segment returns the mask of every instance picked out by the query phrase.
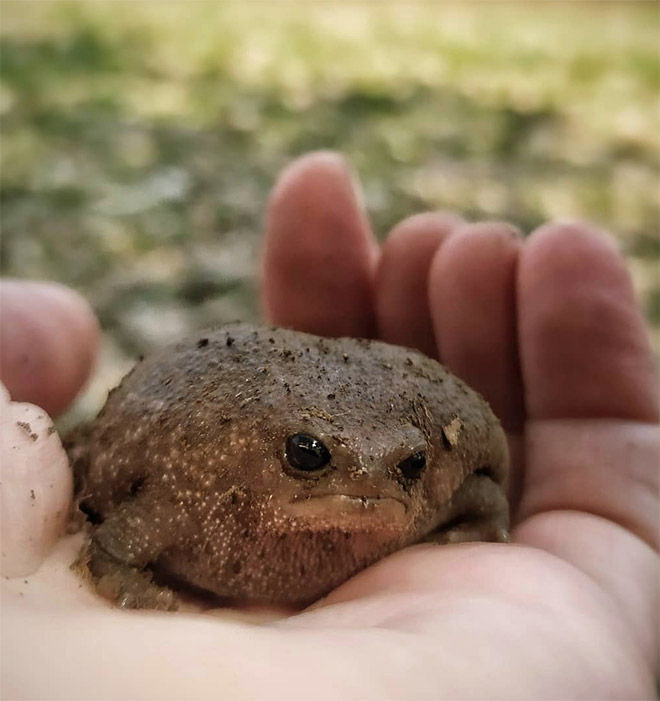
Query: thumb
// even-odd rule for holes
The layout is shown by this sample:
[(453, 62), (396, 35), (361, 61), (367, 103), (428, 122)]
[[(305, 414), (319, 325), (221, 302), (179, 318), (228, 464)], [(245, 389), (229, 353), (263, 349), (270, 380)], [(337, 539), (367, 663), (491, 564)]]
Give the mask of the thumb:
[(36, 571), (58, 537), (64, 533), (70, 514), (73, 488), (72, 475), (66, 454), (50, 418), (42, 409), (33, 405), (11, 402), (5, 388), (0, 384), (0, 505), (2, 510), (1, 529), (2, 554), (0, 568), (4, 577), (25, 576)]
[(54, 416), (66, 409), (88, 378), (96, 356), (98, 344), (98, 325), (90, 306), (72, 290), (57, 284), (4, 279), (0, 284), (0, 378), (15, 401), (25, 401), (38, 405)]

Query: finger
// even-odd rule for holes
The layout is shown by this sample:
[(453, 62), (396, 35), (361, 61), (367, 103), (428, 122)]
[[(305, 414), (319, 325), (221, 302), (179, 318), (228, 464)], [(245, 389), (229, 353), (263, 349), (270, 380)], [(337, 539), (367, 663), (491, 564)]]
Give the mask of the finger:
[(373, 299), (373, 279), (378, 247), (357, 197), (354, 179), (342, 158), (331, 152), (319, 152), (303, 156), (288, 167), (280, 177), (269, 201), (263, 261), (263, 306), (268, 319), (276, 324), (326, 336), (374, 336), (375, 326)]
[(435, 253), (450, 232), (463, 222), (460, 218), (452, 214), (428, 212), (409, 217), (394, 228), (384, 244), (377, 269), (375, 287), (378, 336), (389, 343), (415, 348), (432, 357), (438, 357), (431, 317), (428, 292), (428, 282), (430, 265)]
[(527, 409), (531, 419), (582, 418), (615, 418), (645, 421), (658, 421), (658, 386), (654, 360), (642, 315), (636, 303), (630, 278), (622, 259), (608, 239), (587, 225), (573, 224), (551, 224), (532, 233), (521, 256), (518, 285), (520, 338), (522, 351), (521, 360), (525, 383)]
[(2, 513), (0, 523), (2, 550), (0, 564), (3, 577), (15, 577), (28, 575), (36, 571), (58, 537), (64, 533), (69, 517), (73, 489), (72, 476), (67, 457), (50, 419), (42, 409), (30, 404), (11, 402), (5, 388), (0, 385), (0, 499)]
[(429, 295), (436, 341), (442, 362), (470, 385), (483, 394), (507, 431), (511, 458), (508, 493), (512, 514), (516, 513), (522, 482), (523, 452), (522, 431), (524, 405), (517, 346), (516, 301), (515, 282), (520, 243), (518, 232), (508, 224), (492, 222), (466, 225), (456, 230), (437, 252), (431, 266), (429, 282)]
[(520, 510), (522, 519), (541, 513), (562, 510), (581, 511), (599, 516), (620, 525), (640, 537), (657, 550), (659, 546), (658, 519), (658, 491), (659, 433), (657, 425), (606, 420), (588, 421), (554, 421), (530, 422), (526, 439), (528, 463), (524, 495)]
[[(658, 426), (657, 385), (650, 346), (623, 261), (607, 238), (587, 225), (556, 224), (543, 227), (532, 235), (521, 256), (518, 281), (521, 358), (530, 421), (527, 433), (527, 467), (520, 511), (523, 520), (515, 539), (549, 550), (577, 565), (630, 610), (630, 620), (651, 621), (652, 598), (639, 593), (649, 588), (649, 557), (657, 571), (657, 559), (649, 547), (658, 549)], [(640, 584), (635, 590), (611, 573), (626, 572), (626, 581)], [(648, 626), (640, 625), (639, 635), (649, 637)], [(634, 611), (634, 600), (640, 600), (642, 614)], [(580, 547), (568, 542), (571, 538), (579, 539)]]
[(524, 409), (517, 345), (515, 277), (521, 243), (517, 231), (509, 225), (498, 223), (481, 223), (462, 226), (439, 249), (432, 263), (429, 282), (429, 293), (436, 340), (442, 361), (455, 373), (484, 395), (507, 431), (515, 433), (521, 431)]
[(0, 283), (0, 378), (15, 401), (23, 401), (38, 405), (51, 415), (57, 415), (68, 406), (88, 378), (96, 356), (98, 344), (98, 325), (89, 305), (73, 291), (55, 283), (42, 283), (12, 280), (5, 280)]

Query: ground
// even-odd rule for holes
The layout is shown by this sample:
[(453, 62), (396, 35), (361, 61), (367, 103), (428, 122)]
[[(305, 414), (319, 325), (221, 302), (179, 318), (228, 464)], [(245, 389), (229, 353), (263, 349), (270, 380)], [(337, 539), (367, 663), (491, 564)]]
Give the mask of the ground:
[(102, 371), (79, 411), (90, 411), (136, 355), (194, 328), (236, 319), (256, 319), (257, 265), (265, 200), (279, 169), (295, 156), (313, 148), (334, 148), (344, 153), (364, 180), (366, 204), (379, 237), (401, 217), (425, 209), (454, 209), (473, 219), (508, 219), (527, 232), (551, 218), (587, 218), (616, 234), (629, 261), (654, 339), (658, 340), (659, 125), (657, 120), (659, 15), (657, 2), (561, 2), (385, 3), (280, 3), (22, 2), (2, 1), (0, 113), (2, 117), (2, 272), (9, 275), (60, 280), (82, 292), (94, 305), (105, 331)]

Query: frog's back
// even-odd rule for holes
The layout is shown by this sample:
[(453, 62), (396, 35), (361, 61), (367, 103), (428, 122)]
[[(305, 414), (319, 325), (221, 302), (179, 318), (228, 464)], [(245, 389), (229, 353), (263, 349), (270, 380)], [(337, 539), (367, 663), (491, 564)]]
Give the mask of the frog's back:
[(205, 332), (157, 352), (138, 363), (111, 394), (93, 425), (84, 483), (100, 513), (124, 499), (143, 478), (145, 463), (151, 471), (168, 470), (186, 454), (188, 463), (210, 459), (208, 454), (231, 453), (231, 445), (225, 439), (228, 426), (247, 434), (263, 431), (269, 417), (308, 411), (342, 423), (342, 427), (367, 434), (387, 430), (388, 422), (411, 411), (418, 412), (422, 423), (427, 425), (431, 443), (448, 440), (441, 430), (460, 414), (463, 439), (457, 449), (474, 450), (495, 428), (497, 421), (483, 399), (438, 363), (416, 351), (375, 341), (347, 338), (330, 340), (294, 331), (236, 323)]

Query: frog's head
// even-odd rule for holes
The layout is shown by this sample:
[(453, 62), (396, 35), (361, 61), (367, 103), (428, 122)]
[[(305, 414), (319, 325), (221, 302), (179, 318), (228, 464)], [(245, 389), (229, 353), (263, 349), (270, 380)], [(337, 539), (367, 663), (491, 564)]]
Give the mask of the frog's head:
[(465, 526), (465, 521), (494, 518), (502, 521), (497, 514), (506, 508), (502, 487), (506, 470), (507, 452), (504, 434), (485, 403), (481, 402), (463, 419), (434, 413), (434, 401), (420, 395), (413, 402), (394, 397), (384, 410), (362, 405), (359, 396), (342, 408), (321, 405), (320, 399), (299, 409), (290, 405), (288, 412), (263, 417), (266, 424), (257, 432), (263, 437), (261, 460), (266, 463), (253, 487), (268, 498), (269, 507), (294, 522), (300, 530), (319, 532), (336, 529), (353, 534), (368, 532), (370, 538), (397, 545), (418, 540), (434, 531)]
[[(241, 525), (235, 532), (248, 534), (238, 546), (244, 560), (239, 578), (257, 570), (260, 574), (240, 582), (250, 597), (299, 604), (312, 602), (366, 566), (400, 548), (430, 537), (444, 543), (465, 540), (497, 540), (507, 527), (507, 507), (502, 486), (507, 460), (506, 443), (502, 430), (484, 403), (456, 405), (461, 417), (447, 418), (446, 403), (420, 393), (413, 402), (392, 395), (385, 409), (377, 411), (355, 394), (352, 403), (333, 408), (318, 395), (308, 404), (308, 394), (302, 401), (279, 405), (279, 411), (264, 411), (259, 418), (253, 411), (250, 426), (241, 426), (243, 444), (241, 492), (245, 507), (235, 504), (231, 512)], [(235, 576), (230, 572), (223, 572), (223, 578)]]
[(389, 425), (383, 421), (357, 431), (319, 417), (297, 426), (292, 424), (281, 441), (279, 459), (281, 473), (279, 488), (282, 495), (280, 506), (284, 512), (304, 522), (320, 521), (353, 529), (373, 528), (378, 523), (381, 530), (403, 533), (410, 530), (419, 514), (420, 500), (424, 499), (424, 482), (434, 455), (434, 448), (419, 428), (409, 423)]

